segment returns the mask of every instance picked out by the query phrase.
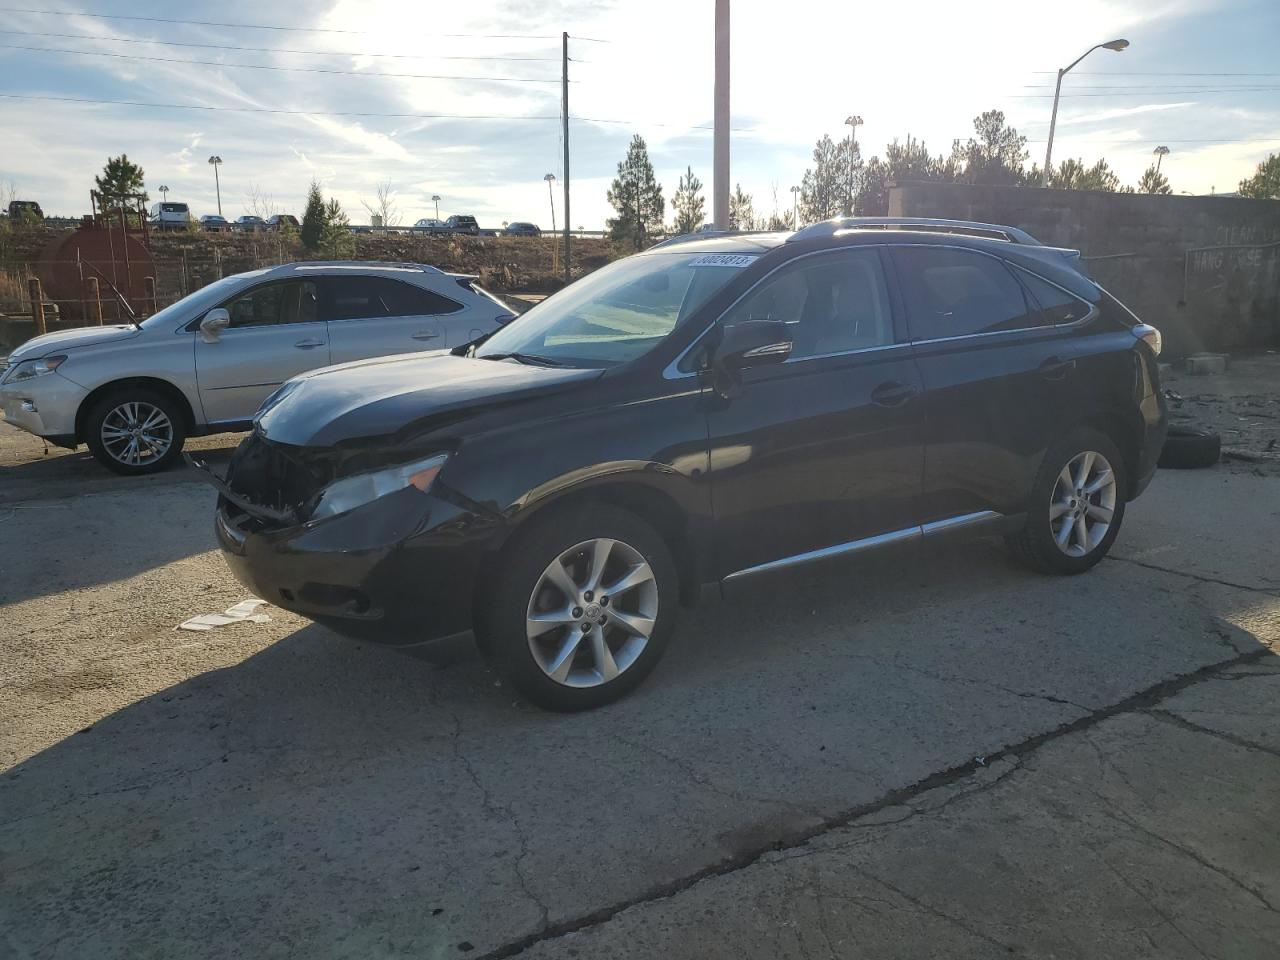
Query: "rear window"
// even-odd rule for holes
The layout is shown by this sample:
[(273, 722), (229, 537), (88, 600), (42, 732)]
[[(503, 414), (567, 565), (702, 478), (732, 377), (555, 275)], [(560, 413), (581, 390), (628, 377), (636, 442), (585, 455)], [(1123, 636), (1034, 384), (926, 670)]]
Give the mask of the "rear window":
[(462, 309), (462, 304), (434, 292), (414, 285), (379, 277), (325, 277), (325, 319), (333, 321), (405, 316), (416, 316), (446, 314)]
[(912, 341), (922, 341), (1022, 329), (1044, 325), (1049, 321), (1029, 302), (1022, 286), (1007, 266), (995, 257), (956, 248), (904, 246), (894, 248), (893, 255), (900, 271)]
[(186, 213), (188, 210), (188, 205), (184, 203), (167, 202), (161, 204), (161, 209), (163, 212), (178, 213)]
[(1046, 324), (1069, 324), (1082, 319), (1088, 314), (1091, 308), (1089, 304), (1059, 287), (1028, 271), (1014, 266), (1015, 272), (1025, 285), (1039, 308)]

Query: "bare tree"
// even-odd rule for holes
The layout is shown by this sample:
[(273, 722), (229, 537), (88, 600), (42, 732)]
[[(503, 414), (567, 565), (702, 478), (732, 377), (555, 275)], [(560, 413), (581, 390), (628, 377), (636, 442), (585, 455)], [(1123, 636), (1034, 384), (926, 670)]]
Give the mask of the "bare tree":
[(273, 197), (264, 193), (258, 184), (251, 182), (246, 199), (246, 205), (250, 214), (265, 220), (281, 212)]
[(376, 200), (373, 204), (362, 200), (362, 204), (369, 213), (371, 218), (379, 218), (385, 235), (391, 227), (400, 225), (400, 214), (395, 201), (395, 192), (391, 181), (386, 181), (378, 185), (376, 192)]

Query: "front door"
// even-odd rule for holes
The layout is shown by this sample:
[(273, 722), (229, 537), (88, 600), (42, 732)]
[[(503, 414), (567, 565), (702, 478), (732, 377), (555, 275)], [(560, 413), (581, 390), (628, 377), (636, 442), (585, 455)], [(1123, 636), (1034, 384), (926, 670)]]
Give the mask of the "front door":
[(328, 334), (324, 322), (318, 319), (316, 284), (309, 280), (290, 280), (261, 284), (220, 305), (230, 312), (231, 323), (214, 343), (207, 343), (199, 333), (194, 333), (197, 382), (207, 423), (240, 423), (251, 418), (264, 399), (290, 377), (330, 363)]
[(743, 370), (741, 391), (729, 400), (708, 393), (710, 458), (719, 576), (726, 577), (765, 564), (792, 562), (815, 550), (855, 550), (859, 544), (913, 534), (922, 479), (923, 396), (911, 349), (896, 330), (881, 254), (871, 246), (799, 257), (762, 281), (727, 313), (721, 322), (778, 318), (794, 325), (793, 351), (786, 363)]
[(321, 315), (327, 322), (333, 363), (450, 347), (446, 317), (464, 310), (461, 303), (416, 285), (384, 277), (353, 275), (321, 277)]

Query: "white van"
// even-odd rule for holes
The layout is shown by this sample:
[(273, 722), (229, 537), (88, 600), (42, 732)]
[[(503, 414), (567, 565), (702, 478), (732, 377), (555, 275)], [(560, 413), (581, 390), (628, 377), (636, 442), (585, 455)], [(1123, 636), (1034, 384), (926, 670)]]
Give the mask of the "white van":
[(163, 202), (152, 205), (150, 220), (153, 227), (157, 229), (186, 229), (190, 217), (188, 205), (180, 202)]

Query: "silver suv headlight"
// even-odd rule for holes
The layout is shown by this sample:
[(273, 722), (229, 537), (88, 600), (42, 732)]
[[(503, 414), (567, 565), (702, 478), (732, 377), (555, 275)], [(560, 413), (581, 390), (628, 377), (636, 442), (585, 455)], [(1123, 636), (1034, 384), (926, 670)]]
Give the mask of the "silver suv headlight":
[(310, 518), (314, 520), (340, 515), (377, 499), (410, 487), (426, 494), (450, 455), (443, 453), (424, 460), (340, 479), (322, 489), (317, 505)]
[(66, 355), (54, 355), (37, 359), (27, 360), (9, 366), (0, 381), (4, 383), (16, 383), (54, 372), (67, 359)]

